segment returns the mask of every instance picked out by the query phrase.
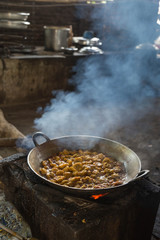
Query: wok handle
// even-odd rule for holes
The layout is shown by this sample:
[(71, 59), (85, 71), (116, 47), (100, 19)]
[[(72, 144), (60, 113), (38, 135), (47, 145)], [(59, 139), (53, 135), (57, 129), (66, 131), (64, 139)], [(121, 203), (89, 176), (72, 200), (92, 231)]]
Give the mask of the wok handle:
[(41, 132), (37, 132), (33, 134), (32, 138), (35, 145), (35, 146), (39, 146), (41, 144), (38, 144), (37, 139), (38, 137), (42, 137), (43, 138), (47, 141), (50, 141), (50, 138), (43, 133)]
[(150, 171), (148, 170), (143, 170), (139, 172), (135, 179), (136, 180), (146, 176), (146, 174), (147, 176)]

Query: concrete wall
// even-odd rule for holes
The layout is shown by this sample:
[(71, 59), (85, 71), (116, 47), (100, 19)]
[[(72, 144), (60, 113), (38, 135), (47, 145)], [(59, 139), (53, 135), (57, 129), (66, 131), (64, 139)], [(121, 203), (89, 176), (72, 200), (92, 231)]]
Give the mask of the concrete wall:
[(52, 90), (63, 89), (69, 89), (68, 79), (69, 79), (72, 73), (72, 67), (74, 64), (75, 60), (66, 58), (50, 58), (42, 59), (44, 58), (32, 59), (7, 59), (7, 58), (0, 61), (0, 105), (7, 104), (12, 104), (31, 101), (41, 98), (46, 98), (52, 96)]

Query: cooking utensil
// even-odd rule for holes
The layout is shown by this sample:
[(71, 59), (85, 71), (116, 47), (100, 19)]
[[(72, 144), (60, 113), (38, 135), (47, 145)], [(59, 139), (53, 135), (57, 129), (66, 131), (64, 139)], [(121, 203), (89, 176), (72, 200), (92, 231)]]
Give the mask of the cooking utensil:
[(26, 21), (28, 18), (30, 14), (31, 13), (27, 13), (21, 12), (12, 11), (10, 12), (0, 12), (0, 19), (11, 20), (17, 20)]
[(10, 20), (0, 20), (0, 27), (3, 28), (19, 29), (27, 29), (30, 24), (30, 22), (24, 21)]
[(77, 49), (79, 48), (71, 47), (69, 48), (61, 48), (64, 53), (67, 54), (71, 55), (79, 50)]
[(61, 51), (63, 47), (64, 48), (67, 48), (69, 44), (70, 31), (71, 31), (69, 27), (51, 26), (44, 26), (45, 42), (45, 48), (46, 50), (57, 51)]
[(95, 38), (90, 39), (90, 45), (95, 46), (101, 46), (102, 44), (102, 43), (99, 38), (93, 37)]
[[(50, 140), (47, 136), (42, 133), (37, 132), (33, 136), (33, 141), (36, 147), (32, 149), (29, 153), (27, 157), (27, 161), (30, 168), (38, 177), (46, 183), (55, 188), (67, 193), (71, 193), (79, 195), (95, 195), (112, 191), (119, 189), (121, 189), (128, 184), (137, 180), (145, 176), (149, 173), (149, 170), (145, 170), (141, 171), (141, 162), (138, 156), (132, 150), (125, 146), (115, 141), (108, 139), (99, 137), (83, 135), (78, 135), (66, 136), (57, 138)], [(56, 153), (56, 154), (65, 149), (72, 150), (76, 150), (80, 149), (85, 150), (91, 150), (99, 152), (110, 156), (114, 158), (119, 161), (124, 163), (126, 170), (126, 180), (124, 184), (117, 186), (108, 188), (98, 189), (86, 189), (74, 188), (65, 186), (51, 182), (40, 174), (39, 169), (43, 160), (47, 159)], [(39, 145), (37, 140), (40, 136), (44, 140), (46, 141)]]
[(90, 44), (90, 40), (86, 38), (82, 37), (73, 37), (73, 41), (72, 39), (73, 43), (73, 44), (77, 45), (75, 44), (83, 46), (88, 46)]
[(88, 46), (81, 48), (79, 51), (79, 53), (86, 54), (103, 54), (103, 52), (100, 48), (92, 46), (90, 46), (86, 47)]
[(17, 239), (24, 240), (39, 240), (36, 238), (32, 238), (34, 237), (28, 238), (22, 237), (22, 236), (10, 229), (4, 225), (0, 223), (0, 228), (1, 228), (5, 231), (9, 233), (13, 236), (17, 238)]
[(83, 46), (101, 46), (102, 44), (102, 43), (99, 38), (97, 38), (95, 37), (90, 39), (82, 37), (73, 37), (73, 44)]

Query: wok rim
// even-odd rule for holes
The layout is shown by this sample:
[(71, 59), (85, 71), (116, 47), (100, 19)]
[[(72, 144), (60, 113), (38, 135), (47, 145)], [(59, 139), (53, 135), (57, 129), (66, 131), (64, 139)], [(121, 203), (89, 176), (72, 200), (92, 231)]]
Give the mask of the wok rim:
[(86, 193), (87, 190), (87, 193), (91, 195), (96, 193), (96, 192), (100, 194), (100, 193), (105, 192), (103, 193), (107, 192), (120, 188), (124, 187), (135, 180), (136, 180), (137, 177), (141, 170), (141, 161), (137, 154), (130, 148), (121, 143), (118, 142), (114, 140), (102, 137), (89, 135), (66, 135), (58, 137), (49, 140), (49, 142), (64, 138), (77, 137), (83, 137), (94, 138), (102, 140), (111, 142), (119, 145), (127, 149), (133, 153), (137, 159), (138, 160), (139, 168), (137, 173), (135, 177), (128, 181), (123, 183), (123, 184), (116, 186), (105, 188), (87, 188), (83, 189), (74, 187), (70, 187), (58, 184), (50, 181), (46, 178), (41, 175), (34, 170), (31, 165), (29, 160), (32, 153), (34, 151), (40, 147), (44, 144), (48, 142), (48, 141), (43, 143), (39, 145), (34, 147), (29, 153), (27, 157), (27, 162), (31, 170), (42, 180), (50, 185), (55, 186), (56, 186), (57, 189), (62, 190), (71, 190), (71, 192), (76, 192), (74, 191), (84, 194), (82, 193)]

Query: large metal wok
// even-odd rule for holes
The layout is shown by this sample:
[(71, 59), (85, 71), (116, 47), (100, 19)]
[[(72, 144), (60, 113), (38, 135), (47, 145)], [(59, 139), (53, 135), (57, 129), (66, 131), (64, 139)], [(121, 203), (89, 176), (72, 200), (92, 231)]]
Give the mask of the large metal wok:
[[(27, 160), (29, 166), (32, 171), (42, 180), (54, 188), (69, 193), (80, 195), (96, 195), (119, 190), (130, 183), (139, 179), (147, 175), (150, 170), (145, 170), (141, 171), (141, 162), (138, 156), (132, 150), (125, 146), (115, 141), (109, 139), (92, 136), (82, 135), (74, 135), (61, 137), (50, 140), (47, 136), (42, 133), (37, 132), (33, 136), (33, 141), (36, 147), (31, 150), (28, 155)], [(42, 161), (64, 149), (73, 150), (83, 149), (81, 150), (91, 150), (103, 153), (109, 155), (113, 157), (119, 161), (124, 163), (126, 171), (126, 181), (121, 185), (113, 187), (100, 189), (83, 189), (64, 186), (51, 182), (41, 175), (39, 171), (40, 167)], [(39, 137), (43, 138), (43, 143), (39, 145)]]

